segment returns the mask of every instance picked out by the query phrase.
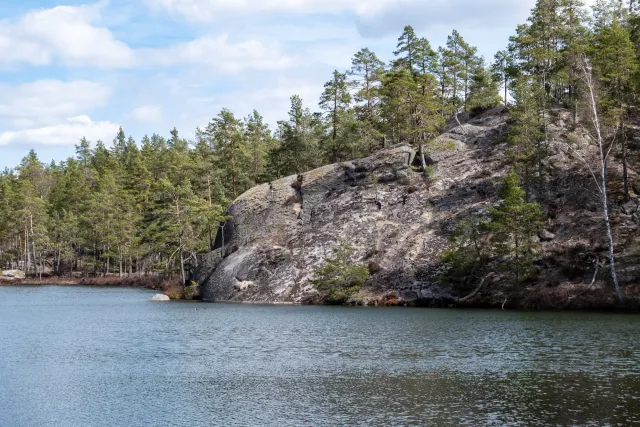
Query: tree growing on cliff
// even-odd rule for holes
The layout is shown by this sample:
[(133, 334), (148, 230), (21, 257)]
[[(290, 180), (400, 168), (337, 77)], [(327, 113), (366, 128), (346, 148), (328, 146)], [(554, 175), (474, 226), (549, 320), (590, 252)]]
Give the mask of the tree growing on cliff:
[(353, 248), (343, 240), (340, 240), (339, 244), (332, 249), (332, 256), (327, 259), (322, 267), (316, 271), (316, 277), (312, 282), (318, 291), (325, 293), (329, 303), (338, 304), (346, 302), (351, 295), (359, 290), (359, 287), (366, 282), (371, 277), (367, 266), (360, 264), (352, 263)]
[(512, 170), (504, 180), (500, 195), (502, 201), (501, 205), (490, 210), (490, 220), (487, 225), (492, 234), (491, 240), (494, 254), (501, 259), (501, 266), (508, 272), (512, 273), (517, 284), (534, 274), (533, 263), (539, 255), (539, 243), (536, 238), (536, 234), (541, 230), (543, 214), (538, 203), (526, 203), (525, 198), (525, 191), (519, 186), (519, 176)]
[(345, 137), (344, 126), (349, 120), (347, 111), (351, 102), (351, 95), (349, 91), (349, 86), (346, 73), (342, 73), (334, 71), (332, 79), (324, 84), (324, 91), (320, 98), (319, 106), (326, 112), (327, 116), (328, 128), (330, 132), (330, 137), (325, 147), (328, 157), (333, 163), (345, 157), (345, 146), (348, 142)]
[(475, 215), (457, 221), (454, 228), (449, 237), (451, 248), (443, 253), (440, 260), (448, 267), (447, 272), (443, 278), (448, 281), (465, 285), (476, 276), (490, 260), (491, 255), (490, 246), (488, 240), (488, 224), (489, 218)]
[(501, 101), (499, 93), (499, 84), (490, 70), (480, 63), (474, 68), (469, 87), (467, 106), (471, 109), (484, 109), (494, 107), (500, 105)]

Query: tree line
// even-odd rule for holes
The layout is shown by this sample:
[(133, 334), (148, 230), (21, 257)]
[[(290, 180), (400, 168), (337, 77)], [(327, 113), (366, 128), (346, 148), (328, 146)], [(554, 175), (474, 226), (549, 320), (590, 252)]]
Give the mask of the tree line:
[[(216, 233), (228, 203), (252, 186), (335, 162), (365, 156), (381, 148), (399, 143), (411, 144), (424, 156), (449, 120), (458, 118), (459, 113), (506, 105), (510, 113), (509, 156), (524, 192), (522, 203), (542, 202), (549, 173), (545, 160), (549, 155), (550, 110), (559, 105), (571, 109), (574, 123), (594, 130), (594, 113), (599, 120), (603, 151), (620, 153), (625, 195), (630, 196), (628, 135), (625, 131), (636, 108), (639, 89), (640, 19), (634, 1), (599, 0), (590, 13), (579, 0), (538, 0), (527, 23), (518, 26), (507, 47), (488, 62), (454, 29), (444, 46), (434, 48), (426, 38), (418, 36), (410, 25), (403, 29), (391, 62), (386, 63), (366, 47), (353, 56), (351, 69), (334, 71), (324, 87), (317, 109), (311, 110), (298, 95), (292, 96), (288, 115), (272, 131), (257, 111), (241, 119), (225, 108), (204, 127), (196, 129), (194, 140), (186, 141), (175, 128), (166, 136), (154, 134), (136, 142), (121, 129), (111, 143), (79, 141), (75, 156), (59, 163), (44, 164), (32, 150), (17, 167), (0, 174), (0, 265), (38, 275), (44, 272), (129, 275), (162, 274), (179, 276), (184, 282), (189, 270), (198, 264), (198, 255), (213, 248)], [(589, 104), (585, 74), (591, 78), (596, 106)], [(517, 255), (520, 260), (533, 256), (534, 250)], [(505, 237), (502, 252), (514, 245)], [(598, 187), (606, 196), (606, 182)]]
[(176, 128), (166, 137), (154, 134), (137, 142), (120, 130), (110, 146), (98, 140), (93, 144), (83, 138), (76, 147), (76, 156), (59, 163), (44, 164), (32, 150), (15, 169), (4, 171), (0, 176), (0, 264), (6, 268), (19, 268), (30, 274), (40, 275), (44, 272), (134, 275), (158, 274), (177, 275), (185, 282), (189, 268), (197, 267), (198, 255), (213, 248), (216, 232), (229, 202), (254, 185), (331, 163), (366, 155), (382, 147), (409, 141), (417, 146), (433, 140), (450, 114), (464, 107), (499, 104), (497, 84), (473, 48), (454, 30), (445, 47), (435, 50), (408, 25), (399, 39), (394, 61), (387, 65), (368, 49), (363, 49), (354, 55), (351, 69), (341, 72), (336, 70), (325, 85), (316, 112), (307, 107), (298, 95), (292, 95), (288, 117), (278, 122), (274, 133), (256, 110), (242, 120), (225, 108), (203, 128), (196, 129), (194, 141), (181, 138)]

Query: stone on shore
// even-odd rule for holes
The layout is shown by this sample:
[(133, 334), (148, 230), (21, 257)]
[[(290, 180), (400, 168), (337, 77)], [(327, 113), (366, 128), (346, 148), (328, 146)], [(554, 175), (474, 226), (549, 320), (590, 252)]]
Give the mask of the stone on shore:
[(0, 278), (7, 280), (22, 279), (26, 278), (25, 277), (25, 273), (21, 270), (3, 270), (5, 271), (1, 271)]
[(162, 294), (155, 294), (151, 299), (151, 301), (170, 301), (170, 297), (166, 295)]

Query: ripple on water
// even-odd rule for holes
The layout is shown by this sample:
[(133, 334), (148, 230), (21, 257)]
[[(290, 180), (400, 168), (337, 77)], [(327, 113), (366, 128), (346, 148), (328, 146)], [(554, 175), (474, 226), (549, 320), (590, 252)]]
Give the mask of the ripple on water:
[(467, 425), (471, 426), (626, 425), (640, 421), (640, 317), (600, 314), (550, 313), (516, 313), (473, 311), (224, 305), (169, 304), (148, 303), (149, 293), (141, 290), (50, 287), (46, 288), (0, 288), (0, 426), (81, 426), (340, 425)]

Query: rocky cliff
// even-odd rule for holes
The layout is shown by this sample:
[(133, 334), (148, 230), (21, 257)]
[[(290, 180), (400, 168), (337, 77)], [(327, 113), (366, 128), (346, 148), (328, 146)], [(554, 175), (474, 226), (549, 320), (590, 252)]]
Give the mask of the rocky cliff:
[[(449, 245), (448, 237), (456, 220), (497, 204), (500, 179), (511, 169), (506, 157), (507, 115), (505, 109), (495, 109), (474, 117), (463, 117), (439, 137), (427, 161), (433, 168), (432, 177), (425, 179), (417, 172), (420, 162), (411, 146), (401, 145), (383, 150), (367, 158), (336, 164), (255, 187), (237, 199), (229, 208), (231, 218), (219, 232), (215, 251), (205, 256), (193, 279), (203, 286), (204, 299), (252, 302), (317, 302), (319, 297), (311, 282), (317, 270), (341, 238), (354, 248), (353, 261), (367, 263), (373, 276), (357, 297), (359, 303), (369, 303), (390, 300), (396, 302), (433, 301), (450, 302), (466, 289), (452, 289), (438, 281), (441, 270), (440, 255)], [(549, 160), (545, 167), (550, 171), (544, 193), (538, 195), (549, 218), (545, 232), (541, 236), (544, 254), (538, 281), (522, 289), (494, 284), (485, 288), (474, 300), (477, 304), (500, 305), (506, 300), (515, 306), (561, 306), (575, 302), (594, 289), (585, 287), (595, 270), (594, 260), (606, 251), (598, 202), (591, 179), (584, 167), (570, 152), (575, 150), (588, 159), (596, 154), (585, 133), (569, 130), (569, 113), (558, 109), (554, 114), (554, 124), (550, 129)], [(636, 261), (640, 252), (637, 203), (617, 203), (614, 195), (613, 217), (620, 252), (620, 272), (629, 294), (637, 289), (628, 285), (639, 277)], [(613, 300), (605, 282), (599, 289), (604, 300)], [(616, 188), (616, 168), (611, 166), (612, 188)]]

